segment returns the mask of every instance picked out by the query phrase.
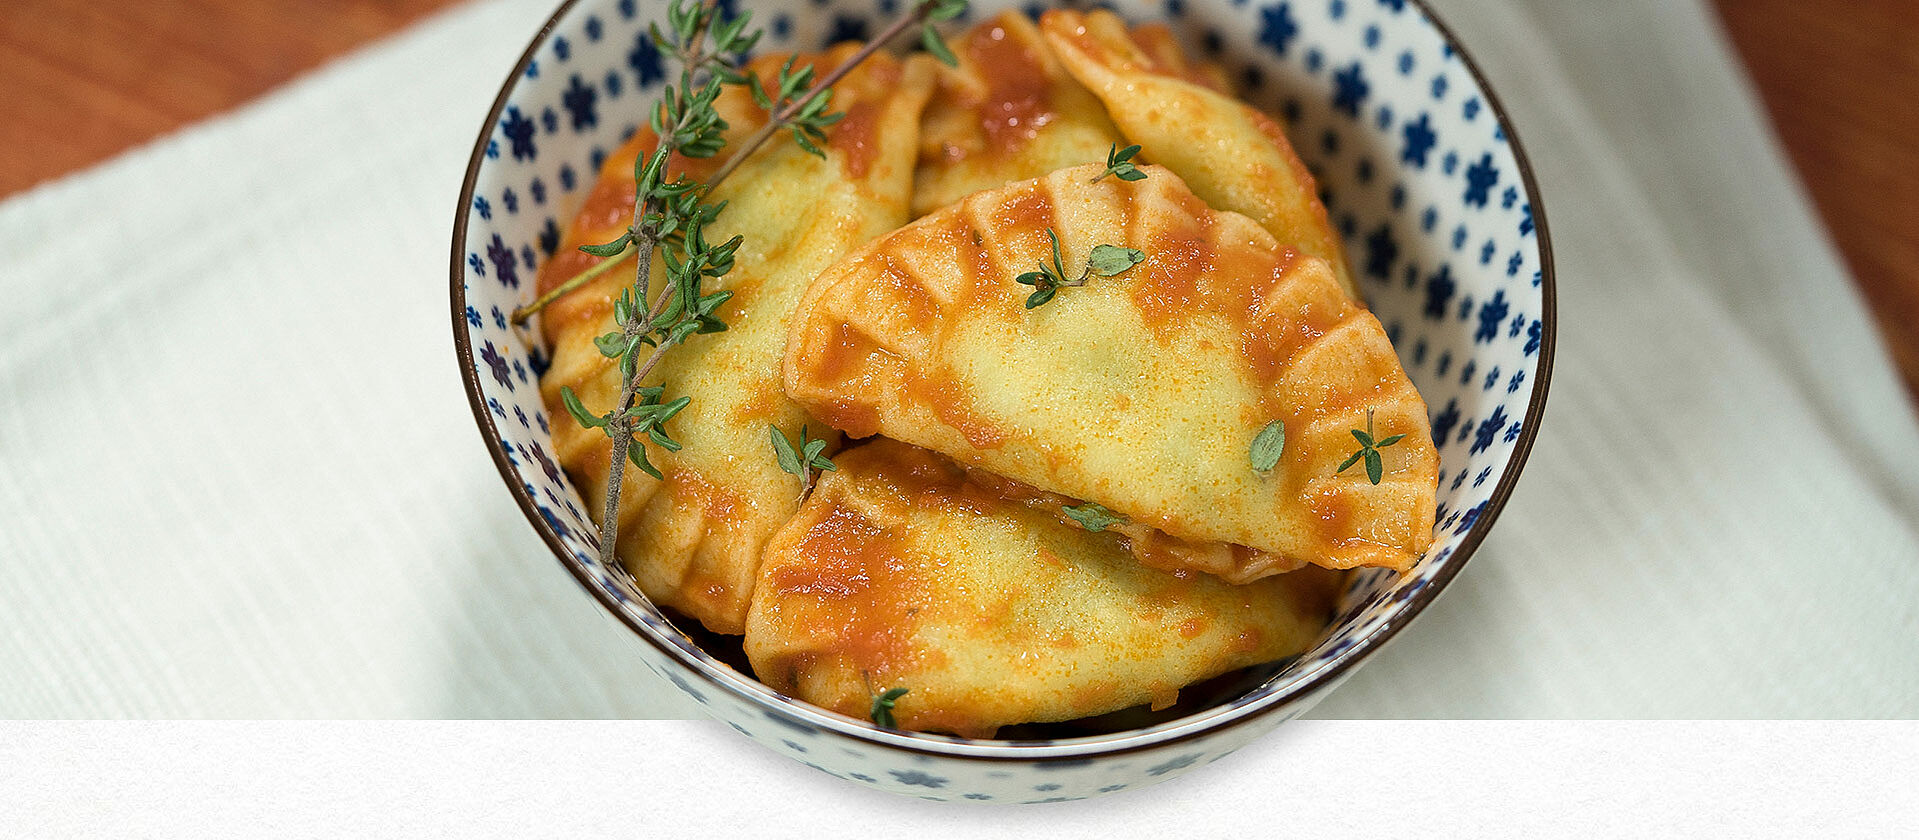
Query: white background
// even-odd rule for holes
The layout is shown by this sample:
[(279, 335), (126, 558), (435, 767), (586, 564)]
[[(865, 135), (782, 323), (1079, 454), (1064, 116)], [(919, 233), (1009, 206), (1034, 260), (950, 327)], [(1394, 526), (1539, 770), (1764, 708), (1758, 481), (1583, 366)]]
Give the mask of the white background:
[(914, 837), (1159, 838), (1346, 836), (1909, 837), (1919, 828), (1919, 801), (1911, 786), (1919, 760), (1919, 726), (1910, 723), (1648, 722), (1295, 722), (1218, 763), (1156, 786), (1092, 800), (1052, 805), (1008, 806), (934, 803), (861, 789), (772, 754), (712, 722), (144, 722), (0, 724), (0, 837), (354, 837), (579, 838), (606, 837)]

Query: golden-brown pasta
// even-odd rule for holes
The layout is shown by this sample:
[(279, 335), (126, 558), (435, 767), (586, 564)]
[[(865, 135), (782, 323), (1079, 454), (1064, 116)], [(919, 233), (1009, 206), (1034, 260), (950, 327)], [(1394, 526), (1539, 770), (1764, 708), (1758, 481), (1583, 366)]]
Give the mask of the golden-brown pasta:
[(1199, 196), (1215, 208), (1243, 213), (1267, 229), (1281, 243), (1328, 262), (1345, 293), (1358, 301), (1359, 293), (1343, 260), (1340, 239), (1329, 223), (1313, 179), (1276, 123), (1257, 110), (1225, 94), (1187, 80), (1175, 69), (1165, 67), (1135, 41), (1117, 15), (1102, 10), (1087, 14), (1066, 10), (1050, 10), (1042, 17), (1041, 28), (1047, 42), (1072, 75), (1104, 103), (1110, 117), (1130, 141), (1142, 146), (1141, 157), (1178, 173)]
[(1115, 534), (1086, 531), (971, 481), (961, 469), (931, 453), (884, 438), (842, 452), (796, 516), (769, 544), (747, 624), (745, 647), (756, 674), (770, 687), (842, 714), (866, 718), (872, 697), (890, 688), (907, 688), (894, 710), (900, 728), (989, 738), (1000, 725), (1067, 720), (1144, 704), (1170, 706), (1182, 686), (1242, 667), (1293, 655), (1315, 640), (1330, 616), (1339, 574), (1314, 568), (1237, 587), (1202, 575), (1165, 573), (1134, 563)]
[[(764, 541), (796, 511), (799, 481), (778, 468), (768, 437), (769, 423), (795, 438), (802, 424), (825, 431), (781, 392), (780, 357), (791, 309), (810, 279), (845, 253), (906, 220), (920, 112), (932, 88), (932, 63), (924, 56), (905, 61), (877, 54), (834, 87), (833, 107), (846, 115), (830, 129), (823, 160), (780, 138), (758, 151), (711, 195), (730, 204), (706, 234), (714, 243), (744, 234), (732, 272), (714, 286), (735, 292), (720, 313), (729, 330), (695, 337), (666, 355), (647, 383), (666, 386), (665, 400), (691, 395), (693, 401), (667, 428), (685, 448), (675, 453), (650, 446), (649, 458), (665, 475), (663, 482), (626, 468), (620, 498), (620, 557), (650, 599), (695, 617), (715, 632), (740, 633)], [(558, 394), (569, 385), (592, 413), (612, 409), (620, 387), (618, 371), (591, 343), (594, 336), (612, 329), (611, 302), (632, 274), (616, 270), (547, 308), (543, 325), (553, 344), (553, 365), (541, 382), (549, 414), (566, 419)], [(602, 175), (609, 196), (625, 198), (624, 207), (591, 202), (541, 281), (542, 290), (555, 285), (587, 264), (569, 254), (576, 243), (611, 240), (631, 214), (633, 149), (607, 163)], [(610, 444), (600, 431), (560, 420), (552, 429), (556, 452), (597, 518), (603, 510)], [(845, 44), (816, 59), (823, 70), (836, 65), (857, 47)], [(728, 130), (733, 140), (764, 118), (746, 116)], [(763, 76), (775, 70), (783, 56), (770, 56), (752, 65)], [(709, 174), (716, 160), (686, 163), (696, 178)]]
[(944, 206), (976, 191), (1038, 176), (1063, 167), (1101, 160), (1121, 137), (1098, 100), (1068, 74), (1048, 48), (1034, 23), (1020, 12), (1006, 11), (969, 29), (950, 43), (959, 66), (940, 70), (938, 86), (923, 118), (913, 208), (915, 217)]
[[(1091, 180), (1103, 167), (1093, 164), (979, 193), (874, 241), (821, 274), (805, 294), (787, 343), (786, 391), (815, 415), (856, 437), (881, 433), (1046, 491), (1101, 503), (1130, 521), (1182, 540), (1227, 543), (1283, 556), (1224, 558), (1235, 572), (1287, 568), (1287, 558), (1335, 568), (1363, 565), (1407, 569), (1432, 540), (1438, 463), (1423, 402), (1405, 375), (1378, 320), (1341, 292), (1326, 261), (1284, 248), (1249, 218), (1209, 208), (1170, 170), (1148, 165), (1143, 181)], [(1117, 277), (1095, 277), (1034, 310), (1022, 307), (1029, 288), (1013, 279), (1050, 256), (1048, 229), (1055, 230), (1070, 274), (1101, 244), (1140, 249), (1145, 261)], [(1357, 447), (1351, 430), (1365, 428), (1370, 411), (1377, 437), (1406, 436), (1381, 452), (1384, 480), (1372, 485), (1362, 469), (1336, 470)], [(1284, 452), (1275, 470), (1260, 474), (1248, 464), (1250, 443), (1274, 419), (1286, 425)], [(1163, 564), (1207, 568), (1173, 556)]]

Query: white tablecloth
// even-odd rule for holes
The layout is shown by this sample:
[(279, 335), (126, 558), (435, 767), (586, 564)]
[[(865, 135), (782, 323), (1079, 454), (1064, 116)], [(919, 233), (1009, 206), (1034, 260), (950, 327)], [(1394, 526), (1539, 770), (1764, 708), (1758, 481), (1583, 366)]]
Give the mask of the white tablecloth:
[[(549, 9), (546, 2), (487, 2), (464, 7), (339, 62), (244, 109), (0, 204), (0, 675), (0, 716), (687, 716), (693, 709), (635, 663), (633, 640), (563, 575), (512, 505), (472, 428), (450, 347), (445, 287), (448, 229), (470, 141), (505, 71)], [(1715, 24), (1695, 3), (1448, 2), (1440, 10), (1491, 76), (1538, 167), (1559, 261), (1561, 339), (1547, 418), (1526, 475), (1491, 538), (1430, 612), (1317, 710), (1325, 716), (1914, 716), (1919, 704), (1919, 431), (1847, 279), (1791, 177)]]

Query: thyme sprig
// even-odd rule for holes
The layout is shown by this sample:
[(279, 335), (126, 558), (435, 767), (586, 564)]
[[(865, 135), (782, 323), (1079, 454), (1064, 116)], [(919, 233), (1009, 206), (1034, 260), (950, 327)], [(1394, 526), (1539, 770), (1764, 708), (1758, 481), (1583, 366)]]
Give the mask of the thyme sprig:
[(894, 710), (898, 700), (911, 690), (903, 687), (894, 687), (874, 696), (869, 711), (869, 717), (878, 726), (890, 729), (898, 729), (895, 717)]
[(823, 439), (809, 439), (807, 427), (802, 425), (797, 448), (776, 426), (769, 424), (769, 431), (778, 464), (783, 471), (800, 478), (802, 482), (800, 495), (804, 497), (813, 486), (820, 471), (837, 471), (836, 465), (822, 453), (828, 442)]
[(1113, 176), (1128, 182), (1146, 179), (1147, 174), (1130, 161), (1142, 150), (1140, 145), (1131, 145), (1121, 150), (1115, 142), (1109, 150), (1105, 170), (1090, 180), (1095, 183), (1108, 176)]
[[(580, 248), (604, 260), (513, 314), (516, 324), (632, 255), (636, 256), (635, 279), (614, 301), (615, 329), (594, 339), (600, 354), (619, 363), (621, 390), (614, 409), (595, 416), (567, 386), (560, 391), (569, 412), (584, 427), (601, 429), (613, 442), (599, 547), (602, 564), (617, 568), (618, 510), (627, 463), (660, 480), (665, 478), (646, 455), (647, 441), (673, 452), (682, 448), (663, 427), (691, 403), (689, 395), (666, 401), (663, 387), (641, 384), (669, 350), (693, 335), (726, 330), (718, 311), (733, 294), (727, 290), (704, 292), (706, 281), (722, 279), (732, 268), (741, 236), (713, 244), (704, 231), (725, 209), (725, 202), (706, 203), (713, 189), (777, 131), (787, 127), (803, 150), (825, 157), (817, 144), (840, 115), (830, 111), (830, 88), (900, 32), (918, 24), (931, 33), (931, 21), (952, 19), (965, 9), (965, 0), (923, 0), (852, 56), (814, 82), (811, 67), (795, 72), (789, 59), (769, 92), (757, 77), (742, 73), (735, 58), (751, 50), (762, 34), (749, 26), (750, 12), (732, 16), (719, 9), (717, 0), (670, 0), (664, 32), (656, 22), (649, 29), (656, 46), (678, 59), (681, 70), (651, 114), (650, 125), (659, 139), (650, 155), (643, 151), (634, 161), (635, 198), (631, 224), (614, 240)], [(667, 164), (675, 153), (690, 158), (710, 158), (724, 149), (727, 124), (713, 105), (726, 85), (744, 85), (769, 112), (768, 120), (704, 183), (681, 176), (668, 180)], [(810, 447), (802, 435), (800, 449), (807, 454), (801, 469), (816, 469), (823, 445)], [(657, 249), (665, 278), (657, 294), (650, 288), (652, 263)]]
[[(817, 146), (815, 141), (824, 141), (826, 137), (825, 129), (839, 121), (845, 114), (825, 110), (830, 104), (832, 90), (826, 89), (794, 111), (790, 119), (784, 121), (797, 145), (814, 155), (824, 157), (824, 151)], [(757, 104), (769, 113), (779, 113), (801, 97), (810, 89), (814, 81), (814, 68), (811, 64), (795, 72), (793, 65), (797, 59), (797, 54), (787, 60), (778, 72), (773, 93), (769, 93), (756, 75), (748, 78), (749, 89)]]
[(1342, 473), (1363, 458), (1367, 475), (1372, 485), (1379, 485), (1383, 476), (1383, 463), (1378, 450), (1399, 443), (1406, 435), (1402, 433), (1378, 440), (1374, 440), (1373, 409), (1367, 409), (1367, 426), (1365, 430), (1351, 429), (1351, 433), (1360, 444), (1360, 449), (1356, 451), (1338, 467), (1334, 474)]
[(1051, 242), (1052, 261), (1050, 266), (1042, 259), (1038, 270), (1018, 275), (1015, 279), (1018, 284), (1034, 286), (1035, 290), (1025, 301), (1024, 308), (1031, 310), (1052, 300), (1060, 288), (1084, 286), (1091, 276), (1113, 277), (1146, 260), (1142, 250), (1103, 244), (1095, 246), (1090, 253), (1087, 265), (1077, 277), (1069, 278), (1065, 269), (1058, 238), (1051, 226), (1045, 231)]
[[(628, 462), (659, 480), (665, 478), (646, 456), (646, 439), (672, 452), (682, 447), (665, 432), (664, 424), (691, 403), (686, 395), (666, 403), (662, 387), (641, 385), (666, 352), (692, 334), (725, 329), (715, 312), (732, 294), (727, 291), (703, 293), (705, 280), (722, 278), (731, 268), (740, 237), (715, 245), (702, 232), (724, 208), (724, 203), (706, 205), (701, 185), (682, 176), (668, 181), (666, 164), (675, 153), (694, 158), (714, 156), (723, 146), (726, 123), (712, 107), (725, 84), (742, 82), (730, 58), (757, 43), (759, 32), (746, 30), (749, 13), (730, 18), (711, 1), (696, 5), (674, 0), (667, 9), (668, 33), (653, 24), (650, 34), (660, 49), (678, 57), (681, 67), (677, 80), (665, 90), (649, 121), (660, 140), (651, 154), (638, 154), (634, 166), (636, 193), (632, 224), (615, 240), (582, 249), (617, 261), (629, 249), (637, 256), (635, 280), (614, 302), (615, 329), (594, 339), (602, 356), (617, 359), (622, 383), (614, 409), (594, 416), (568, 387), (561, 388), (562, 399), (579, 424), (604, 431), (612, 441), (607, 497), (601, 524), (601, 560), (612, 568), (615, 564), (620, 491)], [(651, 267), (656, 248), (667, 277), (657, 296), (650, 294)], [(654, 348), (641, 362), (642, 346)]]
[[(682, 445), (667, 436), (661, 426), (691, 403), (690, 397), (681, 397), (669, 403), (661, 404), (664, 387), (648, 387), (638, 389), (637, 403), (625, 413), (631, 435), (645, 434), (656, 443), (671, 451), (678, 451)], [(606, 428), (617, 421), (612, 412), (597, 416), (590, 413), (571, 390), (562, 387), (562, 399), (569, 412), (581, 426), (588, 428)], [(663, 479), (663, 475), (646, 458), (644, 446), (632, 446), (627, 450), (634, 465), (656, 478)]]

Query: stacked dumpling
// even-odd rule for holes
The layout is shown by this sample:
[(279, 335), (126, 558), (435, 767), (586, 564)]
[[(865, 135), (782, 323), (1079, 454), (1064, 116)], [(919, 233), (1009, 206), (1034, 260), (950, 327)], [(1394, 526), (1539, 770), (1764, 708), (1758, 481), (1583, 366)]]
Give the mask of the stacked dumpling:
[[(648, 594), (722, 632), (740, 632), (757, 676), (778, 690), (858, 718), (884, 695), (900, 728), (988, 737), (1005, 724), (1067, 720), (1143, 704), (1164, 708), (1190, 683), (1299, 652), (1324, 631), (1344, 568), (1408, 568), (1431, 543), (1438, 467), (1424, 408), (1379, 323), (1356, 296), (1311, 180), (1272, 120), (1234, 99), (1217, 68), (1185, 60), (1162, 27), (1127, 28), (1112, 14), (1049, 11), (1039, 23), (1004, 13), (953, 40), (958, 68), (881, 60), (836, 87), (835, 108), (871, 108), (872, 133), (856, 142), (830, 135), (825, 160), (763, 148), (726, 186), (758, 262), (741, 261), (727, 345), (675, 349), (660, 382), (694, 396), (685, 449), (661, 460), (665, 481), (627, 474), (620, 554)], [(609, 321), (605, 307), (576, 306), (571, 329), (548, 322), (557, 361), (544, 386), (618, 388), (589, 342)], [(764, 445), (766, 425), (842, 432), (836, 465), (804, 499)], [(556, 447), (591, 502), (605, 476), (606, 446), (556, 428)], [(1110, 167), (1110, 153), (1137, 143), (1137, 166)], [(694, 428), (706, 427), (708, 453), (695, 454)]]

